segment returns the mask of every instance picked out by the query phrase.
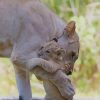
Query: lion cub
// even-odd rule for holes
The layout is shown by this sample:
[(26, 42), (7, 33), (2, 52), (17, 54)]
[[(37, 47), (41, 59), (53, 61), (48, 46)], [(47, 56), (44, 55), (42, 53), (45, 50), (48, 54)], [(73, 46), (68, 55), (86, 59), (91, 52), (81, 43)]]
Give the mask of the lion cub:
[(65, 50), (64, 52), (63, 48), (61, 48), (57, 42), (58, 41), (53, 40), (51, 41), (50, 41), (44, 44), (40, 49), (38, 54), (40, 58), (42, 58), (49, 61), (53, 61), (60, 65), (61, 66), (61, 70), (63, 70), (68, 76), (70, 73), (71, 72), (65, 69), (67, 69), (64, 65), (64, 59), (63, 61), (65, 54)]

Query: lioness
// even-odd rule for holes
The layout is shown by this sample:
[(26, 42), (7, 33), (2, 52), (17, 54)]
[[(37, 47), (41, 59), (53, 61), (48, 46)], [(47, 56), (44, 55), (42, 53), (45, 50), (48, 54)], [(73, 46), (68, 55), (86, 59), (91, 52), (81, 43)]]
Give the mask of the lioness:
[[(75, 22), (72, 22), (68, 24), (62, 20), (57, 16), (46, 6), (39, 0), (0, 0), (0, 57), (5, 57), (10, 58), (14, 66), (16, 78), (17, 87), (18, 87), (19, 96), (21, 96), (23, 100), (32, 100), (32, 94), (31, 90), (29, 73), (30, 71), (34, 66), (41, 65), (47, 68), (49, 67), (49, 69), (44, 70), (44, 74), (40, 75), (44, 78), (44, 75), (48, 74), (48, 72), (52, 74), (52, 72), (56, 72), (59, 68), (59, 66), (51, 63), (50, 61), (45, 60), (41, 58), (41, 59), (37, 56), (38, 52), (37, 52), (42, 44), (43, 44), (48, 41), (51, 36), (52, 35), (57, 33), (58, 40), (58, 44), (64, 49), (66, 53), (64, 57), (64, 61), (66, 65), (68, 65), (73, 68), (75, 62), (78, 56), (79, 50), (79, 40), (77, 35), (75, 31)], [(54, 85), (55, 84), (51, 84), (51, 86), (49, 82), (46, 84), (48, 84), (50, 88), (47, 87), (48, 91), (50, 91)], [(63, 32), (65, 28), (65, 32), (63, 34)], [(50, 98), (51, 94), (49, 94)], [(53, 100), (57, 100), (59, 99), (55, 99)], [(41, 71), (40, 73), (37, 74), (41, 74)], [(71, 34), (68, 33), (72, 32), (71, 33)], [(68, 88), (66, 87), (65, 87), (63, 88)], [(70, 59), (69, 57), (70, 54)]]

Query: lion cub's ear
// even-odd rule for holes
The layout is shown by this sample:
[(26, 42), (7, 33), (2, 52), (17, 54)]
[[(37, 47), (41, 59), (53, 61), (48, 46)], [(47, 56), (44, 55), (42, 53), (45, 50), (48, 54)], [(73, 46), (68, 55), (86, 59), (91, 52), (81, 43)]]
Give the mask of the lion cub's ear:
[(68, 37), (72, 37), (75, 33), (76, 25), (75, 26), (75, 21), (70, 21), (67, 25), (65, 29), (64, 30), (66, 33)]

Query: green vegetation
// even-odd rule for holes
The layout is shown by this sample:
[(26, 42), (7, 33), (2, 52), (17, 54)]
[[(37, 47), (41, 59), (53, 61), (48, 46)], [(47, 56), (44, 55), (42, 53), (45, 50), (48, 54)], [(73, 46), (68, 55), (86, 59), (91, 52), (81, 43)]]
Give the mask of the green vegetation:
[[(75, 86), (78, 92), (78, 93), (83, 94), (89, 95), (92, 94), (97, 95), (95, 94), (100, 94), (100, 85), (99, 87), (100, 81), (100, 0), (43, 0), (54, 12), (64, 20), (67, 22), (71, 20), (75, 20), (76, 21), (77, 29), (77, 33), (79, 34), (80, 40), (80, 55), (78, 61), (77, 61), (75, 66), (75, 70), (72, 76), (73, 83), (75, 83)], [(15, 86), (15, 82), (14, 71), (12, 66), (10, 62), (6, 59), (0, 59), (0, 66), (4, 66), (2, 67), (0, 67), (0, 95), (13, 95), (17, 94), (17, 91)], [(37, 81), (34, 75), (32, 77), (32, 90), (34, 94), (41, 93), (39, 94), (37, 95), (42, 95), (44, 94), (42, 85), (41, 84), (43, 83), (37, 84), (39, 83), (38, 80)], [(4, 62), (5, 64), (1, 63)], [(40, 91), (41, 89), (41, 92)]]

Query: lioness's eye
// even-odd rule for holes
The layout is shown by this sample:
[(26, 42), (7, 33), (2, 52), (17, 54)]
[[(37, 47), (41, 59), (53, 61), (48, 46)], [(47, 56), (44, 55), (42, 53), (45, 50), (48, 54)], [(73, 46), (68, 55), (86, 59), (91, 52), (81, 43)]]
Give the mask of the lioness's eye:
[(43, 50), (44, 47), (42, 47), (44, 46), (40, 47), (39, 51)]
[(73, 51), (71, 55), (73, 60), (77, 60), (78, 58), (78, 57), (75, 52), (74, 53)]
[(75, 52), (74, 53), (73, 51), (71, 55), (73, 59), (76, 55)]

